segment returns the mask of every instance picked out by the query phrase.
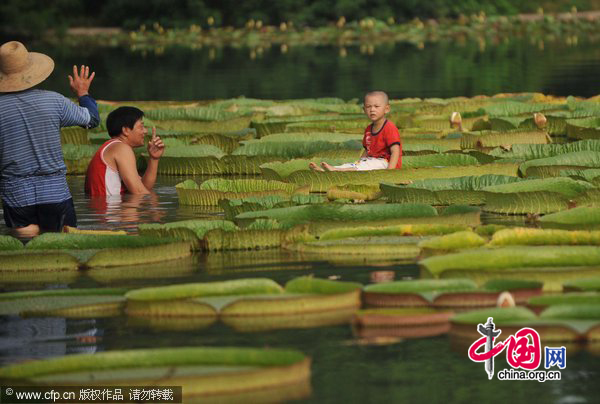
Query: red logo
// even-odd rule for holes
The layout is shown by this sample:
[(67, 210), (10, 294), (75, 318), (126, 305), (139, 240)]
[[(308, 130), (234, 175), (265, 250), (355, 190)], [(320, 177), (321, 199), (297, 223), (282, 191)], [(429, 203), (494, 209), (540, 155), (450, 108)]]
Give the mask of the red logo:
[[(496, 330), (493, 322), (493, 318), (489, 317), (487, 324), (478, 324), (478, 332), (483, 335), (480, 339), (476, 340), (470, 347), (468, 351), (469, 358), (475, 362), (485, 362), (485, 368), (489, 378), (492, 379), (494, 372), (494, 357), (499, 354), (506, 348), (507, 361), (514, 369), (521, 368), (527, 370), (533, 370), (538, 368), (541, 362), (541, 353), (540, 336), (536, 330), (529, 328), (522, 328), (514, 335), (509, 336), (504, 342), (494, 344), (494, 340), (501, 332), (501, 330)], [(477, 352), (482, 345), (486, 345), (484, 352)]]

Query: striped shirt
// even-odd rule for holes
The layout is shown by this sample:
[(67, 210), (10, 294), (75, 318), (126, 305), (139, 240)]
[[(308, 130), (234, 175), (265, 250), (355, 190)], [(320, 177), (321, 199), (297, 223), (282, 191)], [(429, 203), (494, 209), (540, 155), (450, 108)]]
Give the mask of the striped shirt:
[(29, 89), (24, 91), (11, 93), (0, 93), (0, 196), (7, 205), (13, 207), (21, 207), (40, 204), (59, 203), (72, 198), (66, 181), (66, 168), (63, 157), (60, 139), (60, 127), (77, 126), (94, 127), (100, 122), (95, 101), (89, 96), (80, 97), (79, 102), (86, 107), (78, 106), (65, 97), (55, 92), (36, 89)]

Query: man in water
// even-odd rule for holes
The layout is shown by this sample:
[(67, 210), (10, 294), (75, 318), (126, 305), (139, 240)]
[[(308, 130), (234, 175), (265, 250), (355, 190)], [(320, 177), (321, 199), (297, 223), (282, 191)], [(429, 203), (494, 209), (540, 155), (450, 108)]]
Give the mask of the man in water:
[(156, 180), (159, 159), (161, 158), (165, 148), (164, 143), (157, 135), (154, 127), (152, 131), (152, 137), (147, 146), (149, 156), (147, 169), (142, 177), (139, 176), (136, 165), (136, 158), (133, 149), (144, 145), (144, 139), (148, 131), (144, 125), (143, 119), (144, 113), (136, 107), (124, 106), (116, 109), (108, 115), (106, 123), (108, 133), (111, 138), (101, 146), (91, 160), (86, 174), (85, 187), (86, 193), (93, 196), (108, 195), (119, 195), (127, 192), (133, 194), (148, 194), (153, 187)]
[(0, 46), (0, 189), (5, 223), (17, 237), (26, 238), (36, 236), (42, 231), (62, 231), (64, 225), (76, 227), (77, 222), (73, 202), (66, 180), (66, 170), (60, 140), (60, 128), (69, 126), (96, 127), (100, 122), (96, 101), (89, 95), (89, 89), (95, 75), (87, 66), (73, 67), (73, 76), (69, 76), (70, 87), (78, 98), (79, 106), (58, 93), (32, 88), (47, 78), (54, 69), (54, 61), (46, 55), (28, 51), (21, 42), (11, 41)]

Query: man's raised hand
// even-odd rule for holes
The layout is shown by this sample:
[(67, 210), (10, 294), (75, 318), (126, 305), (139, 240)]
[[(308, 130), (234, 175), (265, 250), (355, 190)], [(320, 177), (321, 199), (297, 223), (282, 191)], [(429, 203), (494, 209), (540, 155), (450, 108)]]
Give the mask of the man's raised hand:
[(74, 64), (73, 69), (73, 76), (70, 75), (68, 76), (71, 89), (78, 96), (76, 97), (81, 97), (88, 94), (91, 83), (95, 76), (95, 71), (90, 74), (90, 70), (89, 66), (81, 65), (79, 73), (77, 68)]
[(163, 142), (160, 137), (156, 135), (156, 129), (154, 126), (152, 129), (152, 135), (151, 139), (148, 143), (147, 148), (148, 153), (151, 159), (157, 160), (161, 157), (164, 152), (165, 146)]

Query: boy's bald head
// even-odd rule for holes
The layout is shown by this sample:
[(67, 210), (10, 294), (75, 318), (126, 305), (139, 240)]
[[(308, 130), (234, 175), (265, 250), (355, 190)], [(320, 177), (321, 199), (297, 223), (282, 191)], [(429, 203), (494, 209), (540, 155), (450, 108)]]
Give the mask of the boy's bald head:
[(381, 91), (370, 91), (372, 92), (368, 92), (365, 96), (365, 101), (367, 97), (381, 97), (385, 105), (389, 104), (389, 98), (387, 94), (385, 92)]

